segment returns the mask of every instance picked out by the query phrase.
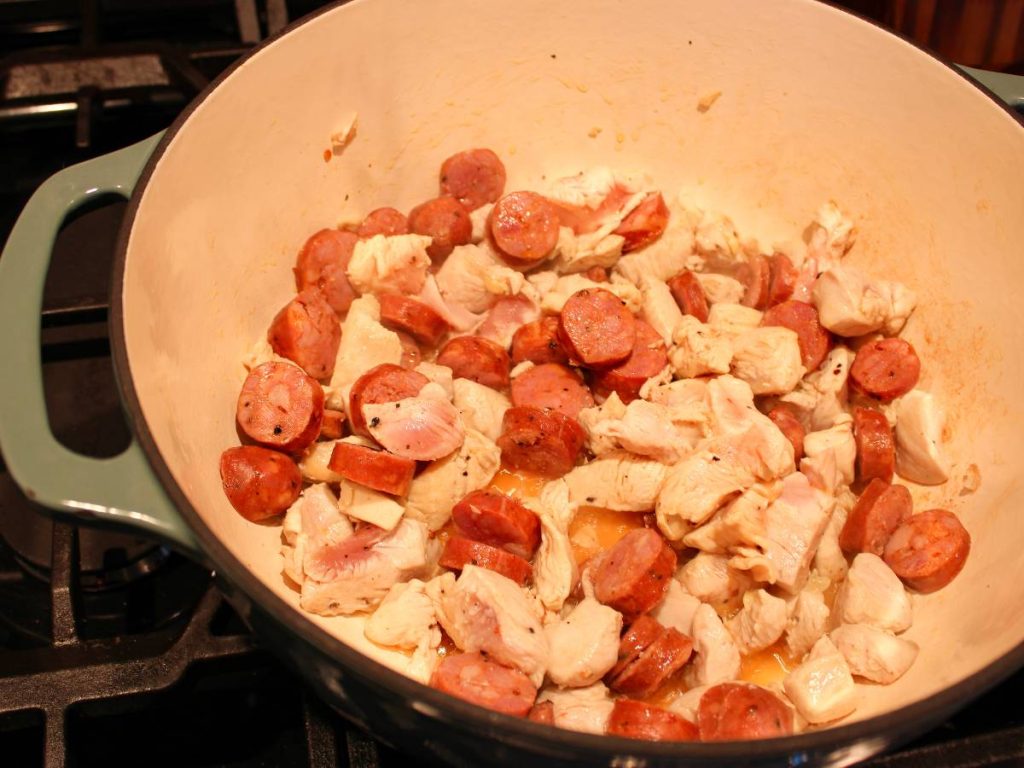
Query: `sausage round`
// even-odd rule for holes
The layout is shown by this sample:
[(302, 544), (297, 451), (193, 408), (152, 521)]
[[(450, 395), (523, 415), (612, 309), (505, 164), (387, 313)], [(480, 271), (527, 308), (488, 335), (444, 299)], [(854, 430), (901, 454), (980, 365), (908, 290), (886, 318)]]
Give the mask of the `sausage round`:
[(617, 662), (607, 674), (606, 680), (612, 680), (620, 674), (639, 657), (641, 653), (655, 641), (665, 631), (665, 627), (648, 615), (644, 614), (637, 617), (623, 634), (620, 640)]
[(275, 353), (294, 362), (315, 379), (328, 379), (332, 375), (341, 338), (341, 327), (337, 315), (318, 288), (306, 288), (277, 313), (270, 325), (267, 338)]
[(555, 725), (554, 714), (554, 706), (552, 701), (546, 699), (546, 701), (535, 703), (527, 715), (528, 719), (534, 722), (550, 725)]
[(878, 478), (888, 483), (892, 480), (895, 463), (895, 443), (892, 429), (884, 414), (871, 409), (858, 407), (853, 411), (853, 427), (857, 450), (857, 473), (859, 478), (865, 482)]
[(828, 354), (832, 345), (832, 336), (820, 325), (818, 313), (815, 307), (803, 302), (788, 300), (769, 308), (762, 318), (762, 326), (781, 326), (791, 329), (797, 334), (802, 363), (809, 372), (817, 369)]
[(506, 170), (500, 158), (491, 149), (479, 148), (456, 153), (444, 161), (440, 170), (440, 188), (442, 195), (452, 196), (470, 212), (485, 204), (497, 201), (504, 190), (506, 179)]
[(680, 716), (670, 711), (649, 705), (643, 702), (629, 699), (617, 699), (610, 715), (606, 732), (610, 735), (615, 735), (631, 738), (658, 741), (698, 741), (699, 735), (697, 726)]
[(869, 552), (880, 557), (884, 554), (885, 546), (894, 531), (911, 516), (913, 505), (911, 494), (905, 486), (892, 484), (875, 477), (866, 487), (851, 510), (840, 533), (839, 544), (845, 552)]
[(582, 448), (585, 438), (585, 432), (575, 420), (557, 411), (545, 411), (532, 407), (511, 407), (505, 413), (502, 424), (502, 432), (497, 441), (504, 465), (510, 469), (529, 472), (551, 478), (561, 477), (573, 468)]
[(769, 271), (768, 306), (773, 306), (786, 301), (792, 297), (799, 274), (789, 257), (781, 253), (776, 253), (768, 258)]
[(394, 455), (385, 451), (353, 443), (337, 442), (334, 447), (327, 466), (330, 470), (355, 483), (381, 492), (399, 496), (405, 496), (416, 470), (416, 461)]
[(511, 361), (514, 366), (527, 360), (537, 364), (550, 363), (566, 363), (568, 358), (558, 339), (559, 318), (555, 316), (544, 316), (538, 320), (522, 325), (513, 336), (511, 344)]
[(302, 485), (301, 474), (295, 462), (289, 457), (279, 452), (256, 446), (231, 447), (223, 452), (220, 459), (220, 474), (225, 495), (236, 511), (249, 521), (260, 521), (284, 512), (298, 499)]
[(582, 289), (574, 294), (565, 302), (560, 316), (559, 339), (569, 355), (586, 367), (597, 368), (609, 368), (627, 359), (633, 351), (636, 338), (636, 320), (623, 301), (609, 291), (602, 288)]
[(450, 339), (441, 349), (437, 357), (437, 363), (451, 368), (454, 377), (468, 379), (497, 390), (505, 389), (509, 384), (510, 359), (506, 350), (494, 341), (478, 336), (463, 336)]
[(325, 439), (337, 439), (343, 437), (344, 425), (346, 418), (344, 412), (325, 408), (319, 437)]
[(622, 250), (623, 254), (640, 249), (661, 237), (667, 225), (669, 217), (669, 211), (660, 192), (655, 192), (647, 195), (642, 202), (627, 215), (613, 233), (622, 236), (624, 240)]
[(532, 573), (532, 567), (528, 561), (508, 551), (457, 535), (450, 535), (446, 543), (439, 560), (441, 566), (460, 572), (467, 563), (496, 572), (512, 580), (521, 586), (528, 581)]
[(353, 433), (365, 436), (370, 436), (362, 409), (363, 404), (389, 403), (416, 396), (429, 381), (423, 374), (397, 365), (385, 363), (372, 368), (357, 379), (352, 386), (349, 396), (349, 409), (350, 425)]
[(452, 518), (459, 530), (471, 539), (496, 547), (501, 547), (523, 558), (529, 559), (540, 544), (540, 522), (538, 516), (513, 497), (490, 489), (472, 491), (453, 506)]
[(594, 391), (605, 398), (615, 391), (624, 404), (639, 398), (641, 388), (647, 380), (661, 372), (668, 363), (667, 351), (663, 338), (654, 328), (644, 321), (636, 319), (635, 326), (636, 331), (633, 350), (629, 357), (623, 362), (609, 369), (595, 371), (592, 378)]
[(555, 363), (545, 363), (540, 365), (536, 365), (517, 376), (511, 383), (511, 400), (514, 406), (531, 406), (542, 409), (559, 411), (569, 417), (576, 418), (581, 409), (595, 406), (595, 401), (590, 391), (579, 375), (565, 366)]
[(663, 628), (662, 633), (628, 666), (616, 677), (610, 681), (609, 685), (612, 689), (629, 696), (645, 697), (652, 694), (682, 668), (689, 659), (692, 652), (692, 640), (674, 628)]
[(898, 577), (909, 587), (923, 593), (936, 591), (951, 582), (962, 569), (970, 552), (971, 540), (970, 535), (953, 513), (942, 509), (932, 509), (911, 516), (894, 531), (885, 547), (883, 559)]
[(408, 218), (410, 232), (431, 237), (432, 241), (426, 250), (431, 259), (436, 263), (447, 257), (456, 246), (470, 243), (472, 235), (472, 224), (467, 210), (453, 197), (443, 196), (418, 205), (411, 211)]
[(378, 296), (380, 307), (380, 322), (387, 328), (409, 334), (418, 342), (435, 347), (450, 327), (448, 322), (431, 307), (420, 301), (396, 294), (386, 293)]
[(765, 256), (758, 254), (750, 257), (748, 261), (740, 267), (737, 273), (737, 278), (745, 285), (745, 293), (740, 302), (745, 306), (763, 310), (768, 306), (770, 290), (770, 268), (768, 260)]
[(866, 344), (859, 349), (850, 370), (850, 378), (855, 388), (865, 394), (884, 402), (888, 402), (909, 392), (917, 383), (920, 373), (920, 361), (912, 345), (901, 338), (885, 338)]
[(794, 460), (798, 463), (804, 454), (803, 445), (806, 431), (791, 409), (784, 405), (780, 404), (771, 409), (766, 416), (776, 425), (793, 446), (794, 452)]
[(529, 712), (536, 698), (537, 690), (525, 673), (492, 662), (479, 653), (463, 653), (445, 656), (434, 670), (430, 682), (432, 687), (482, 707), (506, 714), (522, 717)]
[(705, 691), (698, 705), (697, 724), (701, 740), (708, 741), (758, 739), (785, 736), (793, 733), (793, 714), (789, 707), (770, 691), (753, 684), (728, 682), (716, 685)]
[(383, 207), (374, 210), (369, 213), (357, 229), (356, 234), (362, 238), (368, 238), (379, 234), (387, 236), (409, 234), (409, 222), (405, 214), (391, 207)]
[(245, 380), (237, 402), (236, 417), (240, 429), (252, 440), (265, 446), (287, 452), (298, 452), (314, 441), (320, 432), (323, 417), (324, 394), (320, 384), (298, 367), (289, 363), (267, 362), (253, 369)]
[(341, 316), (346, 312), (357, 294), (347, 278), (346, 269), (359, 237), (354, 232), (332, 229), (324, 229), (317, 232), (306, 241), (298, 255), (294, 272), (297, 291), (301, 292), (308, 288), (318, 288), (334, 311)]
[(520, 191), (506, 194), (497, 201), (490, 214), (489, 227), (494, 241), (502, 257), (513, 266), (526, 266), (534, 264), (549, 255), (557, 244), (560, 224), (557, 210), (547, 199), (536, 193), (528, 191)]
[(679, 307), (683, 314), (693, 316), (703, 323), (707, 322), (709, 315), (709, 307), (706, 294), (697, 276), (688, 269), (670, 278), (667, 284), (676, 303)]
[(584, 272), (584, 276), (591, 281), (603, 283), (609, 282), (609, 278), (606, 268), (599, 266), (594, 266), (589, 268)]
[(676, 567), (676, 553), (664, 540), (658, 532), (648, 528), (641, 528), (631, 531), (602, 554), (593, 574), (595, 595), (598, 600), (623, 614), (627, 620), (649, 611), (663, 598)]

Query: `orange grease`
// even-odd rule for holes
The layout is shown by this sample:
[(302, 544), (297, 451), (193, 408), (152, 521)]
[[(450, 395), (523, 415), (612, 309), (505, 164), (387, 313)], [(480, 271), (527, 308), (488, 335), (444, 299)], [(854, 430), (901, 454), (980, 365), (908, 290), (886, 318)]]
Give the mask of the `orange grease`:
[(577, 563), (581, 565), (598, 553), (608, 549), (633, 529), (644, 527), (644, 515), (640, 513), (618, 512), (598, 507), (583, 506), (579, 508), (569, 528), (569, 537)]

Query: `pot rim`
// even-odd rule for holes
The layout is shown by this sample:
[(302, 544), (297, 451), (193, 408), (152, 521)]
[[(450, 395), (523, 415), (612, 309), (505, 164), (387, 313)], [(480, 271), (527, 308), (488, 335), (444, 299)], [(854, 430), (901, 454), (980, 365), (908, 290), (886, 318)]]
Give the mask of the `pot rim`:
[[(487, 710), (426, 686), (360, 653), (311, 621), (247, 569), (214, 534), (177, 484), (147, 425), (131, 373), (124, 330), (123, 288), (128, 244), (141, 199), (165, 151), (205, 99), (247, 61), (281, 39), (323, 15), (337, 11), (354, 0), (340, 0), (296, 20), (259, 43), (217, 76), (180, 114), (167, 129), (147, 161), (128, 204), (117, 239), (111, 287), (110, 332), (112, 356), (120, 394), (134, 432), (155, 475), (195, 535), (203, 552), (220, 574), (291, 633), (299, 637), (349, 673), (395, 693), (447, 727), (455, 726), (485, 735), (496, 728), (514, 736), (519, 744), (530, 744), (558, 755), (570, 750), (575, 758), (609, 758), (616, 755), (655, 759), (686, 757), (702, 760), (778, 758), (793, 766), (807, 761), (812, 754), (827, 755), (849, 745), (872, 743), (879, 745), (855, 756), (852, 748), (844, 763), (860, 760), (928, 728), (1024, 667), (1024, 640), (970, 676), (928, 698), (870, 718), (781, 738), (713, 743), (644, 741), (556, 728)], [(867, 23), (936, 60), (988, 96), (996, 105), (1016, 119), (1024, 137), (1024, 119), (994, 94), (933, 51), (861, 15), (824, 0), (796, 0), (826, 6)]]

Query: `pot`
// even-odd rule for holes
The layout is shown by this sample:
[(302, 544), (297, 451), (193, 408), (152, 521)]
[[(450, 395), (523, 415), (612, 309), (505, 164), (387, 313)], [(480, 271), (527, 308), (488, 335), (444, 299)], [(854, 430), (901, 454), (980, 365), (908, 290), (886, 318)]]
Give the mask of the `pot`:
[[(42, 186), (22, 213), (0, 260), (0, 292), (7, 320), (0, 356), (8, 361), (0, 399), (0, 438), (12, 474), (29, 496), (59, 512), (100, 524), (128, 526), (161, 538), (217, 570), (223, 589), (262, 641), (292, 663), (334, 708), (391, 745), (457, 765), (522, 763), (668, 765), (850, 764), (923, 731), (1024, 664), (1024, 553), (1018, 511), (1024, 504), (1024, 408), (1021, 403), (1023, 317), (1014, 293), (1024, 281), (1024, 126), (988, 92), (931, 55), (847, 12), (808, 0), (697, 2), (599, 0), (583, 3), (360, 0), (310, 16), (258, 48), (204, 92), (164, 135), (59, 173)], [(921, 300), (906, 333), (927, 362), (923, 383), (949, 405), (953, 479), (944, 487), (916, 490), (917, 501), (954, 508), (973, 535), (973, 551), (964, 572), (946, 590), (915, 600), (915, 623), (908, 635), (923, 647), (910, 673), (889, 687), (865, 688), (856, 715), (836, 727), (769, 741), (709, 744), (646, 743), (562, 731), (488, 712), (419, 685), (388, 667), (396, 661), (363, 641), (358, 619), (306, 616), (280, 575), (279, 528), (244, 522), (224, 499), (217, 468), (220, 451), (237, 442), (233, 418), (243, 356), (291, 294), (294, 256), (307, 234), (382, 205), (408, 208), (436, 194), (436, 168), (453, 151), (490, 145), (507, 161), (509, 189), (600, 164), (649, 172), (657, 188), (691, 188), (707, 208), (723, 211), (766, 243), (793, 236), (824, 200), (835, 199), (860, 228), (852, 262), (915, 287)], [(113, 279), (111, 330), (117, 375), (136, 441), (123, 455), (109, 460), (83, 459), (57, 444), (47, 426), (38, 349), (38, 316), (49, 248), (65, 212), (107, 191), (131, 196)], [(324, 149), (357, 112), (357, 138), (336, 157)], [(993, 87), (1024, 90), (1014, 79), (996, 79)]]

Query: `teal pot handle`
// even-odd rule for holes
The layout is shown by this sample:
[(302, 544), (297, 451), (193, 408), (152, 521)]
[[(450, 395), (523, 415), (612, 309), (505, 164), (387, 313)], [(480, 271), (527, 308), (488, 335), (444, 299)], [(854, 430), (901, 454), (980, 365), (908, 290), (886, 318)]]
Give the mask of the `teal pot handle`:
[(998, 72), (987, 71), (964, 66), (958, 66), (962, 71), (1007, 103), (1010, 107), (1019, 110), (1024, 110), (1024, 76), (1014, 75)]
[(56, 440), (49, 426), (43, 388), (40, 340), (40, 322), (44, 284), (57, 231), (67, 214), (84, 203), (110, 193), (129, 197), (145, 164), (159, 140), (159, 134), (124, 149), (65, 169), (45, 181), (36, 191), (17, 220), (0, 258), (0, 304), (4, 319), (0, 350), (4, 373), (0, 381), (0, 448), (12, 477), (30, 499), (57, 512), (83, 520), (125, 528), (163, 540), (188, 554), (199, 551), (192, 533), (164, 491), (135, 439), (121, 455), (105, 459), (90, 458), (71, 451)]

